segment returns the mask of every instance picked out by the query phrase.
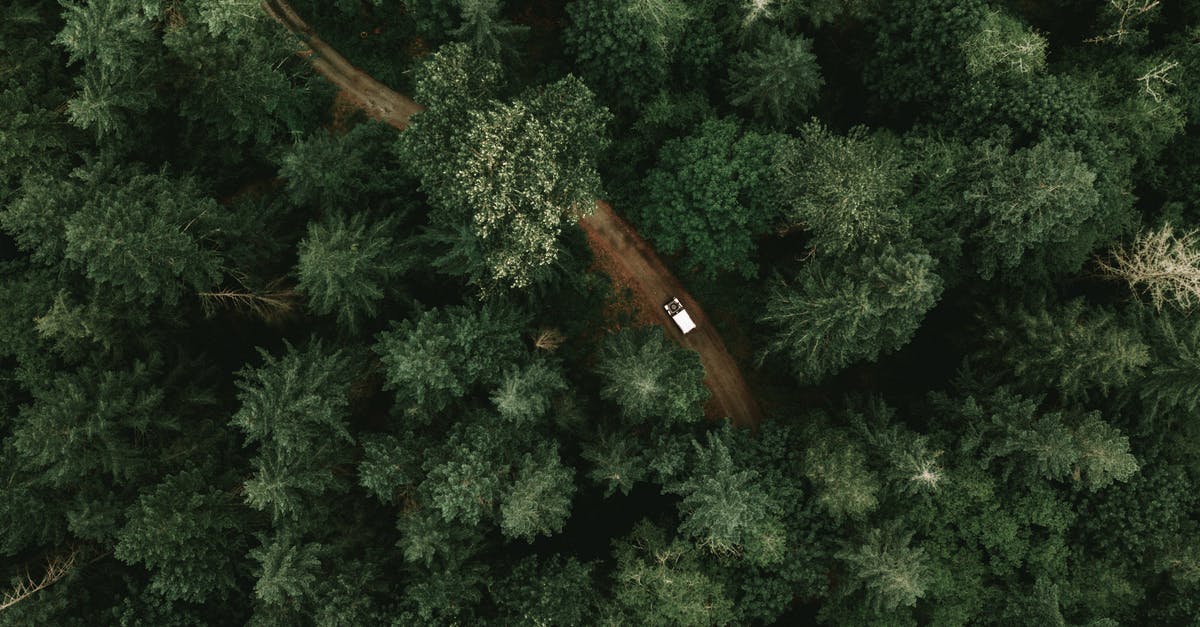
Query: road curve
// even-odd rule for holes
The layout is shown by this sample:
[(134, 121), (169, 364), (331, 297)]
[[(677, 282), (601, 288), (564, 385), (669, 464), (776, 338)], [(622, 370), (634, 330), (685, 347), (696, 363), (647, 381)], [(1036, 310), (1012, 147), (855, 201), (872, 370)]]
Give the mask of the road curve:
[[(730, 418), (735, 425), (752, 427), (762, 420), (761, 408), (746, 383), (737, 364), (701, 306), (666, 267), (651, 246), (603, 200), (597, 200), (595, 211), (580, 221), (598, 263), (618, 284), (629, 288), (635, 294), (637, 303), (643, 311), (642, 319), (658, 320), (668, 336), (680, 345), (698, 352), (705, 371), (705, 384), (712, 393), (704, 412), (711, 419)], [(350, 63), (316, 34), (311, 27), (298, 16), (285, 0), (263, 0), (262, 5), (265, 11), (303, 41), (311, 50), (310, 60), (314, 69), (332, 83), (354, 96), (368, 115), (401, 130), (405, 129), (411, 116), (425, 109), (411, 99), (390, 89)], [(684, 336), (669, 320), (661, 306), (673, 296), (680, 299), (697, 325), (697, 329)]]

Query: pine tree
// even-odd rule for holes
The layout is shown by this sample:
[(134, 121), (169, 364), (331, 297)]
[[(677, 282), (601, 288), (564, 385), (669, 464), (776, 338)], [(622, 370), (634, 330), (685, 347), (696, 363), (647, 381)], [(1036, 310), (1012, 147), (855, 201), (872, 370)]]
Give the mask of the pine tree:
[(596, 441), (584, 443), (581, 456), (592, 465), (587, 475), (592, 481), (604, 487), (604, 496), (609, 497), (618, 491), (627, 496), (637, 482), (645, 480), (648, 476), (647, 463), (641, 452), (642, 444), (629, 434), (614, 434), (604, 433)]
[(556, 394), (566, 391), (568, 386), (560, 370), (543, 360), (535, 360), (520, 369), (514, 369), (506, 372), (499, 386), (492, 392), (491, 399), (502, 417), (519, 428), (531, 426), (547, 415)]
[(638, 523), (627, 537), (616, 542), (614, 548), (616, 567), (613, 573), (615, 598), (625, 621), (646, 625), (722, 625), (733, 621), (733, 604), (722, 584), (708, 573), (691, 546), (677, 539), (671, 540), (664, 531), (645, 521)]
[(693, 441), (697, 458), (695, 464), (696, 472), (670, 490), (683, 495), (679, 507), (682, 517), (678, 532), (694, 539), (698, 547), (719, 556), (742, 556), (750, 562), (762, 566), (777, 563), (784, 558), (787, 540), (783, 524), (778, 518), (778, 508), (758, 486), (758, 473), (752, 470), (737, 470), (725, 444), (710, 432), (705, 447)]
[(624, 330), (606, 338), (599, 363), (596, 369), (603, 379), (602, 397), (613, 401), (620, 407), (622, 415), (628, 423), (639, 424), (660, 419), (670, 423), (685, 423), (698, 421), (703, 416), (702, 403), (710, 394), (702, 383), (704, 372), (698, 355), (668, 344), (661, 328), (656, 326), (648, 329)]
[(55, 374), (44, 384), (32, 389), (33, 402), (23, 407), (12, 424), (11, 443), (27, 468), (37, 471), (45, 485), (56, 487), (71, 487), (89, 477), (104, 476), (115, 485), (126, 485), (152, 468), (154, 447), (143, 449), (179, 428), (178, 419), (163, 408), (164, 392), (154, 383), (154, 370), (145, 363), (135, 363), (130, 370), (112, 370), (96, 366), (86, 366), (74, 371), (65, 370)]
[(1007, 326), (992, 326), (986, 334), (987, 346), (1004, 351), (998, 355), (998, 360), (1031, 390), (1042, 384), (1051, 384), (1068, 399), (1087, 399), (1089, 391), (1099, 391), (1102, 395), (1124, 388), (1139, 378), (1144, 367), (1150, 363), (1149, 349), (1135, 329), (1120, 325), (1113, 313), (1106, 310), (1086, 307), (1084, 301), (1078, 299), (1056, 308), (1015, 312), (1015, 323)]
[(848, 585), (852, 588), (865, 588), (868, 603), (878, 611), (889, 611), (902, 606), (913, 606), (925, 593), (928, 583), (928, 570), (922, 549), (909, 546), (912, 535), (872, 528), (866, 535), (861, 544), (843, 551), (836, 556), (846, 564), (850, 579)]
[(469, 44), (476, 55), (486, 58), (499, 58), (515, 40), (526, 35), (529, 30), (527, 26), (513, 24), (499, 15), (501, 7), (499, 0), (458, 0), (462, 13), (462, 24), (449, 34)]
[(307, 235), (300, 243), (297, 270), (299, 279), (296, 290), (307, 296), (309, 305), (314, 312), (324, 315), (335, 314), (339, 323), (348, 330), (356, 330), (364, 319), (375, 316), (377, 302), (386, 296), (393, 279), (407, 268), (406, 260), (399, 254), (393, 243), (394, 222), (387, 220), (369, 223), (363, 214), (358, 213), (349, 218), (339, 213), (327, 213), (320, 222), (310, 223)]
[(325, 551), (322, 545), (315, 543), (305, 543), (284, 533), (268, 537), (260, 536), (262, 545), (249, 551), (249, 556), (259, 563), (254, 591), (255, 596), (267, 605), (282, 606), (294, 605), (314, 596), (321, 573), (321, 559)]
[(562, 463), (554, 447), (544, 447), (536, 456), (526, 453), (516, 467), (512, 485), (502, 499), (499, 508), (499, 525), (505, 536), (533, 542), (538, 536), (550, 536), (562, 530), (571, 511), (571, 503), (575, 490), (573, 469)]
[(1100, 196), (1095, 187), (1096, 174), (1077, 152), (1048, 139), (1028, 148), (1023, 148), (1009, 155), (1001, 145), (992, 145), (983, 150), (974, 166), (977, 170), (976, 179), (964, 193), (967, 203), (983, 221), (983, 226), (975, 231), (975, 240), (980, 250), (978, 267), (981, 277), (990, 278), (999, 270), (1011, 271), (1030, 259), (1037, 259), (1054, 272), (1066, 272), (1076, 269), (1083, 263), (1093, 244), (1087, 224), (1099, 210)]
[(764, 120), (776, 128), (785, 129), (803, 122), (806, 118), (805, 114), (817, 98), (824, 83), (815, 55), (811, 51), (811, 41), (803, 36), (790, 37), (778, 30), (772, 30), (765, 40), (752, 50), (739, 52), (730, 61), (730, 75), (728, 87), (731, 103), (752, 112), (755, 117)]
[(159, 484), (144, 490), (136, 503), (126, 514), (127, 522), (120, 532), (114, 555), (127, 564), (144, 564), (151, 574), (150, 590), (168, 599), (198, 602), (224, 597), (239, 586), (238, 577), (245, 548), (246, 520), (231, 492), (212, 486), (210, 478), (197, 468), (166, 476)]
[(843, 267), (825, 258), (804, 266), (794, 287), (778, 284), (770, 295), (762, 321), (776, 328), (776, 334), (767, 351), (782, 354), (791, 360), (796, 376), (804, 382), (816, 382), (859, 359), (873, 360), (882, 354), (899, 349), (912, 337), (925, 313), (935, 304), (941, 293), (941, 280), (932, 270), (934, 262), (926, 253), (902, 253), (889, 246), (876, 253), (862, 255), (857, 265)]
[(500, 607), (502, 621), (508, 624), (528, 626), (539, 625), (582, 625), (594, 620), (597, 614), (593, 563), (580, 563), (575, 557), (564, 557), (558, 554), (548, 557), (540, 557), (536, 553), (520, 560), (490, 590), (493, 601)]
[(871, 137), (863, 127), (857, 127), (845, 136), (837, 136), (815, 121), (804, 126), (800, 140), (786, 145), (779, 153), (776, 163), (781, 183), (779, 194), (788, 224), (801, 226), (812, 233), (814, 242), (820, 252), (837, 253), (860, 247), (902, 241), (909, 230), (908, 220), (897, 207), (910, 177), (903, 166), (903, 156), (896, 144), (881, 136)]
[(987, 13), (977, 31), (963, 42), (962, 46), (965, 53), (967, 71), (973, 78), (1019, 76), (1032, 74), (1045, 70), (1048, 41), (1042, 35), (1024, 25), (1017, 19), (1000, 11), (992, 10)]
[(489, 305), (481, 309), (458, 307), (423, 312), (414, 319), (406, 320), (379, 335), (374, 349), (384, 365), (386, 385), (397, 392), (398, 402), (416, 412), (442, 410), (455, 400), (463, 397), (477, 384), (494, 384), (499, 382), (504, 371), (517, 361), (524, 352), (520, 331), (524, 322), (513, 310), (497, 305)]
[(335, 469), (349, 462), (349, 447), (354, 442), (347, 425), (349, 384), (352, 375), (350, 360), (340, 352), (326, 353), (318, 340), (301, 349), (286, 344), (284, 356), (275, 357), (260, 349), (263, 365), (242, 369), (237, 383), (241, 405), (230, 421), (244, 433), (246, 445), (260, 445), (253, 461), (255, 472), (245, 483), (246, 502), (256, 509), (269, 511), (274, 521), (299, 520), (312, 499), (331, 491), (346, 491), (349, 486)]
[(820, 439), (805, 450), (803, 467), (805, 476), (816, 488), (815, 500), (834, 520), (861, 520), (878, 507), (880, 488), (879, 478), (867, 467), (867, 460), (861, 448), (838, 431), (827, 431)]

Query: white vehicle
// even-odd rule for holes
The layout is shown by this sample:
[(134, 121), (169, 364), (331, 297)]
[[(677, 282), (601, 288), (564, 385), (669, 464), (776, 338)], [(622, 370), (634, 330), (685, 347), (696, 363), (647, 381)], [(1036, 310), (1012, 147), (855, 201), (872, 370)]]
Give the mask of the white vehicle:
[(667, 313), (671, 318), (683, 334), (687, 334), (696, 328), (696, 325), (678, 298), (673, 298), (663, 306)]

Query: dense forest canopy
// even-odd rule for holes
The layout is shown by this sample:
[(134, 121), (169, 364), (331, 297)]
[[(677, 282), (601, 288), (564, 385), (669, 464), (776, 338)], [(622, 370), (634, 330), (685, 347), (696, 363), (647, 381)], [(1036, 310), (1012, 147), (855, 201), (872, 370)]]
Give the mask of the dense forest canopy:
[[(0, 16), (0, 625), (350, 625), (1195, 625), (1200, 614), (1200, 0), (292, 0), (6, 0)], [(614, 254), (579, 227), (605, 198), (662, 259), (733, 366), (725, 373), (687, 347), (660, 307), (610, 269)], [(417, 101), (403, 131), (314, 69), (313, 32), (374, 80)], [(764, 417), (758, 425), (736, 428), (715, 402), (730, 375), (745, 381)], [(285, 6), (312, 25), (308, 34), (277, 18)]]

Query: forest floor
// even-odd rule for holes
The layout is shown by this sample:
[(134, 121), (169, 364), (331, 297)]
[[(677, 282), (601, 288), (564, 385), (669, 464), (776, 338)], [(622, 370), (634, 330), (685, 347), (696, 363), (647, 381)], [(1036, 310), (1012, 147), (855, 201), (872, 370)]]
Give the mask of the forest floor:
[[(638, 320), (655, 320), (676, 343), (699, 353), (705, 372), (705, 383), (712, 394), (704, 410), (708, 418), (719, 419), (728, 416), (737, 426), (755, 426), (761, 421), (762, 411), (722, 338), (701, 307), (663, 263), (651, 246), (603, 200), (597, 200), (595, 212), (580, 221), (599, 266), (613, 278), (616, 289), (627, 288), (633, 293), (640, 310)], [(392, 90), (352, 65), (313, 31), (284, 0), (262, 0), (264, 10), (302, 40), (310, 49), (308, 57), (316, 71), (347, 94), (344, 100), (358, 104), (365, 113), (400, 130), (405, 129), (410, 116), (425, 109), (413, 100)], [(669, 320), (661, 306), (673, 297), (679, 298), (698, 327), (685, 336)]]

